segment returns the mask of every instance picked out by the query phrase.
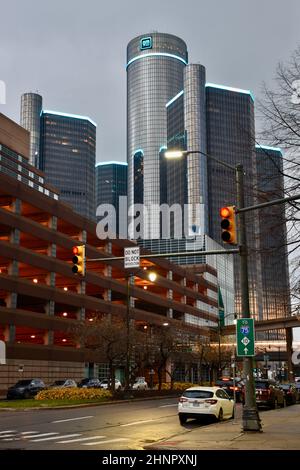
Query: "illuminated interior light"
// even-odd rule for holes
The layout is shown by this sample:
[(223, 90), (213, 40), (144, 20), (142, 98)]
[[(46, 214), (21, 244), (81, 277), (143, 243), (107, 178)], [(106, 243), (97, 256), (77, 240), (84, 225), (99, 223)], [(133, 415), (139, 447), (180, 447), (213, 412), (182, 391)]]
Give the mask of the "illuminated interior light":
[(63, 342), (67, 342), (67, 339), (63, 338), (62, 341)]
[(146, 290), (149, 288), (146, 286), (143, 287), (145, 291)]
[(33, 283), (37, 284), (38, 283), (38, 279), (36, 278), (34, 278), (33, 281)]
[(278, 147), (274, 147), (262, 145), (255, 145), (255, 148), (258, 149), (274, 151), (279, 153), (282, 154), (282, 150)]
[(103, 162), (100, 162), (96, 163), (95, 167), (109, 165), (113, 164), (117, 165), (128, 166), (127, 162), (113, 161), (107, 161)]
[(35, 339), (37, 337), (35, 335), (31, 335), (30, 338)]
[(64, 287), (64, 289), (63, 287), (64, 291), (68, 291), (68, 287)]
[(45, 114), (56, 115), (64, 117), (68, 117), (82, 120), (86, 120), (88, 121), (96, 127), (97, 127), (97, 124), (92, 120), (89, 117), (85, 116), (78, 115), (66, 113), (54, 111), (48, 110), (42, 110), (40, 115)]
[(62, 316), (63, 315), (65, 317), (69, 316), (68, 315), (68, 313), (67, 312), (63, 312)]
[(173, 58), (178, 60), (187, 65), (187, 61), (181, 57), (174, 54), (158, 52), (151, 52), (153, 53), (148, 53), (139, 55), (134, 57), (130, 60), (129, 61), (126, 66), (126, 70), (129, 66), (129, 65), (138, 60), (149, 57), (164, 57)]
[(181, 96), (183, 95), (184, 91), (182, 90), (169, 101), (167, 103), (165, 106), (167, 107), (169, 106)]
[(168, 326), (170, 324), (168, 322), (164, 322), (163, 325), (164, 326)]
[(209, 87), (223, 90), (235, 92), (245, 94), (251, 95), (250, 96), (254, 103), (254, 97), (251, 91), (249, 90), (242, 89), (226, 86), (210, 83), (206, 83), (205, 87)]
[(95, 320), (93, 318), (89, 318), (89, 322), (93, 322)]
[(145, 324), (143, 328), (145, 329), (144, 330), (148, 329), (148, 326), (146, 325)]

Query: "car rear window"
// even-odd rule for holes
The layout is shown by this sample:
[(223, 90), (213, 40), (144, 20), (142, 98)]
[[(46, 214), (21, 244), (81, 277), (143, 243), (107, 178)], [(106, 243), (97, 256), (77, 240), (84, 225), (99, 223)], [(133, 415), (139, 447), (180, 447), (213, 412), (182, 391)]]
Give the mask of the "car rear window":
[(256, 388), (259, 389), (267, 389), (269, 388), (269, 384), (266, 382), (256, 382), (255, 385)]
[(190, 391), (185, 391), (182, 396), (186, 397), (187, 398), (202, 398), (204, 399), (213, 397), (214, 393), (210, 391), (206, 391), (192, 390)]

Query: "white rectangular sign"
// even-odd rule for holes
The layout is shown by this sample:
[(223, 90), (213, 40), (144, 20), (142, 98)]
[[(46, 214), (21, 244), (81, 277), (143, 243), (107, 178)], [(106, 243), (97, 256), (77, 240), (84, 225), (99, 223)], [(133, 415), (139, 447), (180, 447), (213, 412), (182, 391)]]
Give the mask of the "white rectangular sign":
[(124, 267), (125, 269), (130, 268), (139, 268), (140, 266), (140, 248), (138, 247), (131, 247), (129, 248), (124, 248)]

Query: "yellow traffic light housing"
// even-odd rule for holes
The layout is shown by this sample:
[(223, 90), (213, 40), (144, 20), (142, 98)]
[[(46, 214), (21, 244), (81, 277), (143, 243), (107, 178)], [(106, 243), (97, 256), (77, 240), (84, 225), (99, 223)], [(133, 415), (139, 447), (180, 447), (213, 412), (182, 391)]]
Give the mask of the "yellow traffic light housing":
[(224, 207), (220, 209), (221, 223), (222, 232), (221, 237), (224, 243), (233, 244), (237, 244), (236, 218), (235, 213), (235, 206), (227, 206), (229, 207)]
[(74, 246), (72, 250), (73, 254), (72, 262), (73, 264), (72, 268), (72, 272), (76, 274), (85, 275), (85, 247), (84, 245), (80, 245), (78, 246)]

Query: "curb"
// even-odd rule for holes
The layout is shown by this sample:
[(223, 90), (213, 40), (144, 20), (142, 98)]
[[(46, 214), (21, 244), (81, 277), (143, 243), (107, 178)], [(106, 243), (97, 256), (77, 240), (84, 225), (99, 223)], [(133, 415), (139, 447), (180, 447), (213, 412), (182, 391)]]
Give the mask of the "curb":
[(150, 397), (138, 398), (134, 398), (121, 400), (109, 401), (98, 403), (97, 402), (71, 405), (65, 405), (52, 407), (48, 406), (33, 407), (23, 408), (14, 408), (10, 407), (4, 408), (0, 408), (0, 413), (5, 411), (14, 412), (33, 411), (48, 410), (62, 410), (67, 409), (86, 408), (96, 406), (113, 405), (115, 404), (130, 403), (138, 401), (161, 400), (163, 399), (178, 398), (178, 397), (173, 395), (171, 396), (166, 396)]

